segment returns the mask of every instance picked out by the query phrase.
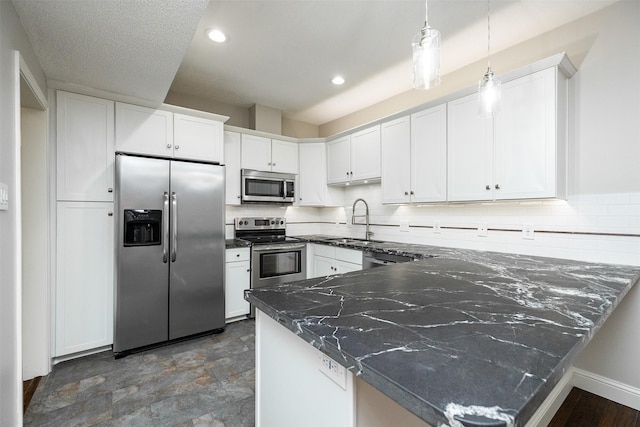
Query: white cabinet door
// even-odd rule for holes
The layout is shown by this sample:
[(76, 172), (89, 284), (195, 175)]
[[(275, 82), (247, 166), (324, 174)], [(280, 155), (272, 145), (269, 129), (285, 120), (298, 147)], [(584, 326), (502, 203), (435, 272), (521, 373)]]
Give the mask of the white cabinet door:
[(324, 256), (314, 255), (314, 272), (313, 277), (323, 277), (332, 275), (336, 273), (334, 265), (334, 259), (325, 257)]
[(477, 95), (476, 93), (448, 102), (448, 156), (447, 160), (448, 168), (448, 179), (447, 188), (449, 201), (492, 200), (493, 164), (492, 123), (491, 119), (480, 118), (478, 114)]
[(72, 201), (113, 201), (114, 171), (114, 102), (92, 97), (57, 91), (57, 199)]
[(250, 305), (244, 298), (244, 290), (250, 288), (250, 248), (238, 248), (236, 249), (230, 249), (226, 250), (225, 279), (225, 319), (231, 319), (240, 316), (248, 315), (250, 311)]
[(330, 184), (345, 183), (351, 181), (351, 141), (350, 136), (345, 136), (327, 143), (327, 182)]
[(113, 296), (114, 244), (113, 203), (103, 202), (57, 202), (57, 262), (55, 292), (55, 345), (54, 356), (61, 356), (113, 344)]
[(411, 124), (409, 115), (389, 122), (383, 123), (381, 127), (382, 135), (382, 153), (381, 176), (382, 203), (409, 203), (411, 199), (410, 191), (412, 190), (411, 183), (411, 178), (412, 172), (410, 168), (411, 158)]
[(290, 142), (273, 139), (271, 141), (271, 171), (285, 173), (298, 174), (299, 169), (298, 162), (298, 144), (294, 142)]
[(411, 146), (410, 161), (411, 179), (411, 201), (415, 203), (440, 202), (447, 200), (447, 110), (446, 103), (411, 115)]
[(241, 165), (241, 135), (236, 132), (224, 131), (224, 149), (226, 177), (225, 181), (226, 191), (226, 205), (241, 205), (241, 179), (240, 175)]
[(178, 158), (223, 163), (224, 157), (223, 124), (217, 121), (203, 118), (190, 116), (182, 114), (174, 114), (174, 157)]
[(496, 199), (544, 198), (556, 196), (556, 120), (557, 116), (556, 103), (556, 68), (551, 68), (502, 84), (501, 110), (494, 121), (495, 173), (494, 192)]
[(144, 154), (163, 157), (173, 157), (173, 113), (165, 111), (116, 102), (115, 112), (116, 122), (115, 141), (116, 151), (131, 153)]
[(341, 187), (330, 187), (327, 185), (326, 166), (326, 143), (303, 143), (299, 145), (299, 161), (300, 169), (298, 177), (298, 206), (343, 206), (344, 202), (344, 189)]
[(300, 145), (299, 150), (299, 160), (298, 195), (298, 204), (301, 206), (322, 206), (325, 204), (327, 188), (326, 177), (326, 151), (325, 143), (305, 143)]
[(264, 171), (271, 171), (271, 140), (268, 138), (246, 134), (242, 134), (241, 139), (241, 160), (242, 168)]
[(355, 133), (351, 135), (351, 169), (352, 173), (351, 178), (352, 181), (358, 181), (374, 179), (379, 179), (381, 175), (380, 153), (381, 147), (380, 124)]

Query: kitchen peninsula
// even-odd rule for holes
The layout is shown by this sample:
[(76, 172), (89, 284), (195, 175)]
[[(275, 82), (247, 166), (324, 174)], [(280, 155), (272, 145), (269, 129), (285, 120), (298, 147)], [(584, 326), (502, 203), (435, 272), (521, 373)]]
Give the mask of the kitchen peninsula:
[[(417, 420), (434, 426), (524, 426), (567, 371), (594, 334), (640, 277), (640, 267), (586, 263), (575, 261), (438, 247), (381, 242), (364, 244), (368, 250), (414, 256), (416, 261), (385, 267), (247, 291), (246, 298), (259, 309), (256, 337), (257, 353), (256, 404), (258, 425), (269, 426), (279, 411), (295, 425), (322, 425), (320, 413), (342, 410), (344, 426), (363, 425), (364, 407), (376, 409), (361, 396), (361, 384), (371, 386), (416, 416)], [(308, 357), (308, 353), (294, 351), (275, 339), (265, 340), (267, 334), (290, 334), (292, 343), (319, 352), (320, 364), (328, 364), (322, 353), (331, 358), (337, 399), (347, 401), (343, 404), (322, 394), (325, 388), (314, 385), (305, 389), (287, 390), (287, 371), (290, 365), (293, 384), (304, 380), (304, 374), (293, 362), (298, 358)], [(297, 396), (319, 410), (306, 412), (307, 420), (291, 418), (289, 408), (274, 408), (271, 396)], [(277, 372), (264, 372), (275, 359), (285, 365)], [(309, 242), (329, 243), (325, 236), (302, 236)], [(311, 371), (319, 371), (317, 358), (308, 363)], [(305, 411), (293, 411), (305, 417)]]

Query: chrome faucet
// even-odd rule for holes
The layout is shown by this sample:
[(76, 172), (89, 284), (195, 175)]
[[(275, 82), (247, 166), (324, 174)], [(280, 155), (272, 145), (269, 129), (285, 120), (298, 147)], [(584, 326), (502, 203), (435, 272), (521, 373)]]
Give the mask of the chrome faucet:
[[(363, 217), (365, 218), (365, 227), (366, 225), (365, 234), (365, 240), (370, 240), (370, 236), (375, 233), (370, 231), (369, 212), (369, 208), (367, 203), (363, 198), (359, 198), (354, 201), (352, 209), (352, 224), (356, 224), (355, 219)], [(360, 201), (364, 203), (365, 207), (365, 215), (355, 215), (355, 211), (356, 205)]]

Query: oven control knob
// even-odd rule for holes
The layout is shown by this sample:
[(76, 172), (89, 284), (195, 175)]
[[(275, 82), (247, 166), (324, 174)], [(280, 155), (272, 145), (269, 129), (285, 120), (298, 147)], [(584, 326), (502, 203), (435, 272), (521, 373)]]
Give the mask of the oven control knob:
[(276, 222), (272, 220), (271, 223), (271, 225), (274, 225), (275, 223)]
[(284, 225), (284, 221), (280, 221), (280, 225)]
[(244, 223), (244, 225), (248, 225), (248, 221), (245, 220)]

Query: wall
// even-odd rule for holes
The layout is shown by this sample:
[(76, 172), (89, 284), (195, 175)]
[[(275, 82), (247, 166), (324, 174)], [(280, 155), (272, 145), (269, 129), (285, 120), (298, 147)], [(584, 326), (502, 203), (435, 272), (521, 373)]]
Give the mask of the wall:
[(21, 305), (20, 284), (21, 280), (20, 213), (20, 166), (19, 139), (20, 135), (19, 82), (19, 59), (14, 51), (19, 51), (23, 59), (35, 77), (42, 91), (46, 93), (44, 76), (11, 2), (7, 1), (0, 1), (0, 181), (8, 185), (10, 202), (8, 211), (0, 211), (0, 343), (0, 422), (2, 426), (21, 426), (22, 418)]
[(49, 344), (50, 315), (48, 279), (49, 263), (48, 241), (42, 237), (49, 235), (48, 224), (49, 220), (48, 197), (49, 173), (47, 151), (47, 112), (23, 108), (21, 116), (21, 136), (22, 147), (21, 151), (22, 221), (23, 226), (22, 239), (23, 264), (22, 269), (22, 339), (23, 367), (22, 372), (24, 380), (45, 375), (49, 372)]

